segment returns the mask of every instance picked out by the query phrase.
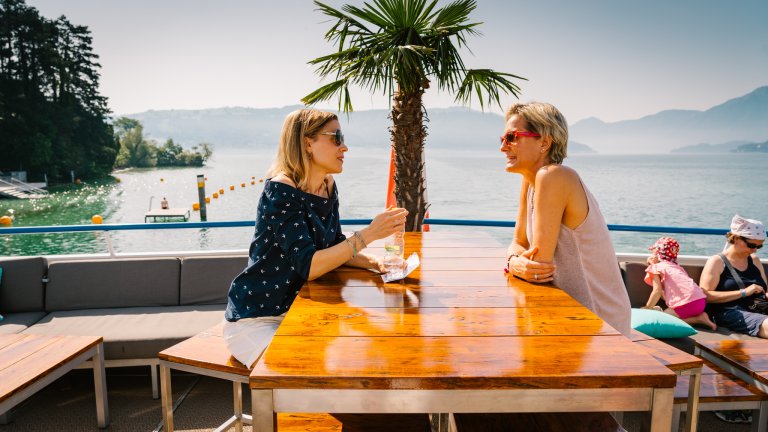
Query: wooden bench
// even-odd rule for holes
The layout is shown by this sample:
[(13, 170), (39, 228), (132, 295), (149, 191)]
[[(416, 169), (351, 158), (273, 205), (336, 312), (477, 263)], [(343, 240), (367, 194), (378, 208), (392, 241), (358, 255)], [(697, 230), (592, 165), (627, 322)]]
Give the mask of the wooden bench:
[[(244, 424), (252, 424), (252, 417), (243, 413), (242, 404), (242, 383), (248, 383), (250, 370), (230, 355), (223, 337), (223, 324), (220, 324), (159, 353), (162, 409), (165, 432), (174, 431), (171, 383), (171, 369), (183, 371), (227, 380), (233, 382), (233, 415), (215, 430), (222, 431), (234, 426), (236, 431), (241, 432)], [(387, 432), (392, 431), (413, 432), (430, 431), (430, 422), (427, 414), (366, 414), (282, 413), (277, 415), (277, 424), (281, 432), (330, 432), (334, 431), (355, 432)]]
[[(717, 366), (705, 360), (701, 375), (701, 380), (698, 401), (698, 411), (739, 410), (744, 409), (753, 410), (753, 430), (761, 430), (759, 420), (760, 416), (768, 413), (765, 409), (768, 405), (768, 395)], [(673, 419), (679, 419), (680, 412), (686, 410), (688, 403), (689, 377), (684, 376), (679, 378), (675, 390)]]
[[(677, 385), (679, 385), (682, 377), (686, 378), (686, 387), (687, 393), (685, 410), (686, 414), (686, 421), (683, 431), (688, 432), (693, 432), (697, 430), (700, 395), (699, 395), (701, 383), (703, 361), (697, 357), (680, 350), (661, 341), (637, 331), (633, 329), (629, 339), (642, 348), (662, 364), (678, 375)], [(672, 425), (672, 430), (677, 432), (681, 410), (677, 404), (673, 412)], [(690, 385), (692, 379), (693, 385)]]
[[(753, 430), (760, 431), (766, 430), (758, 419), (768, 414), (764, 409), (768, 404), (768, 396), (757, 388), (708, 361), (692, 356), (656, 339), (633, 330), (630, 339), (644, 348), (653, 356), (672, 370), (681, 371), (693, 367), (694, 359), (700, 364), (698, 374), (680, 374), (675, 388), (675, 392), (672, 430), (677, 431), (681, 412), (690, 412), (746, 409), (753, 410)], [(697, 416), (693, 416), (686, 414), (686, 420), (685, 431), (696, 431)], [(697, 389), (690, 388), (691, 379), (698, 380)]]

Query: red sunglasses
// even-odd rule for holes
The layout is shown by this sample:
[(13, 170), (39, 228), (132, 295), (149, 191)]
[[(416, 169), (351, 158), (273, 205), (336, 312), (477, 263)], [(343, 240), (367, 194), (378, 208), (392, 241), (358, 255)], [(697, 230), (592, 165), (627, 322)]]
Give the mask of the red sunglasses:
[(501, 136), (500, 139), (502, 145), (506, 144), (510, 144), (516, 141), (518, 137), (541, 137), (541, 135), (533, 132), (523, 131), (513, 131)]

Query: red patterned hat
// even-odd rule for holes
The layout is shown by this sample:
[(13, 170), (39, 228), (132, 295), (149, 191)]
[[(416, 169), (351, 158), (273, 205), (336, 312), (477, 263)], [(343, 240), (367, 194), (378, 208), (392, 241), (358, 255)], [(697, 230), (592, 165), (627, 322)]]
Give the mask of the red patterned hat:
[(662, 237), (656, 241), (656, 243), (648, 249), (651, 250), (662, 260), (677, 263), (677, 258), (679, 250), (679, 244), (674, 238), (670, 237)]

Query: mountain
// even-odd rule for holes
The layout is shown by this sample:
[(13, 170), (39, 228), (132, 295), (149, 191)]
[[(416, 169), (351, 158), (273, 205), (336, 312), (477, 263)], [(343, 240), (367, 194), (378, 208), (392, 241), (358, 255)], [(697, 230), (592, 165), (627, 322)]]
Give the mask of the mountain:
[[(260, 109), (237, 107), (194, 110), (178, 110), (148, 111), (124, 116), (138, 120), (143, 124), (145, 133), (150, 138), (160, 141), (170, 138), (186, 147), (206, 141), (214, 145), (215, 150), (229, 150), (246, 149), (252, 146), (275, 147), (278, 141), (282, 123), (286, 115), (301, 106), (290, 106), (279, 108)], [(494, 149), (499, 147), (499, 138), (504, 126), (504, 118), (497, 114), (481, 112), (461, 107), (427, 109), (427, 144), (430, 148), (471, 149)], [(346, 114), (338, 114), (347, 144), (351, 147), (388, 146), (390, 141), (388, 129), (391, 123), (388, 110), (364, 110)], [(575, 142), (569, 142), (570, 153), (595, 152), (589, 146)]]
[(740, 140), (732, 141), (720, 144), (715, 144), (703, 143), (675, 148), (671, 150), (671, 153), (728, 153), (736, 151), (741, 145), (750, 144), (750, 141)]
[(601, 153), (666, 153), (676, 148), (706, 143), (720, 144), (738, 140), (748, 142), (762, 142), (768, 139), (768, 85), (757, 89), (746, 95), (732, 99), (704, 111), (686, 110), (669, 110), (637, 119), (608, 123), (595, 118), (591, 118), (580, 121), (571, 126), (570, 133), (573, 139), (586, 143)]

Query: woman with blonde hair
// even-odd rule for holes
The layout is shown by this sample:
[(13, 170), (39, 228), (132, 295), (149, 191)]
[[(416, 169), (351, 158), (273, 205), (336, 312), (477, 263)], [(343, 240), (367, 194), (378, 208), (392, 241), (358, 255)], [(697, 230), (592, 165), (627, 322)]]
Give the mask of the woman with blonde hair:
[(630, 302), (617, 263), (609, 232), (596, 200), (588, 190), (574, 169), (561, 165), (567, 153), (568, 127), (565, 118), (554, 106), (544, 103), (513, 104), (506, 112), (506, 127), (501, 139), (501, 152), (506, 155), (506, 172), (521, 174), (523, 178), (519, 195), (519, 208), (513, 240), (508, 249), (506, 270), (509, 275), (534, 283), (551, 282), (565, 291), (617, 330), (626, 335), (630, 332)]
[(386, 237), (404, 228), (407, 211), (399, 208), (391, 208), (376, 216), (370, 225), (347, 237), (341, 232), (338, 191), (332, 174), (341, 173), (347, 148), (336, 114), (310, 109), (301, 109), (288, 114), (283, 125), (278, 152), (258, 204), (255, 231), (250, 247), (248, 265), (233, 281), (229, 289), (225, 316), (224, 337), (233, 356), (246, 366), (251, 367), (266, 348), (303, 284), (343, 265), (383, 271), (382, 261), (376, 257), (361, 252), (370, 242)]

